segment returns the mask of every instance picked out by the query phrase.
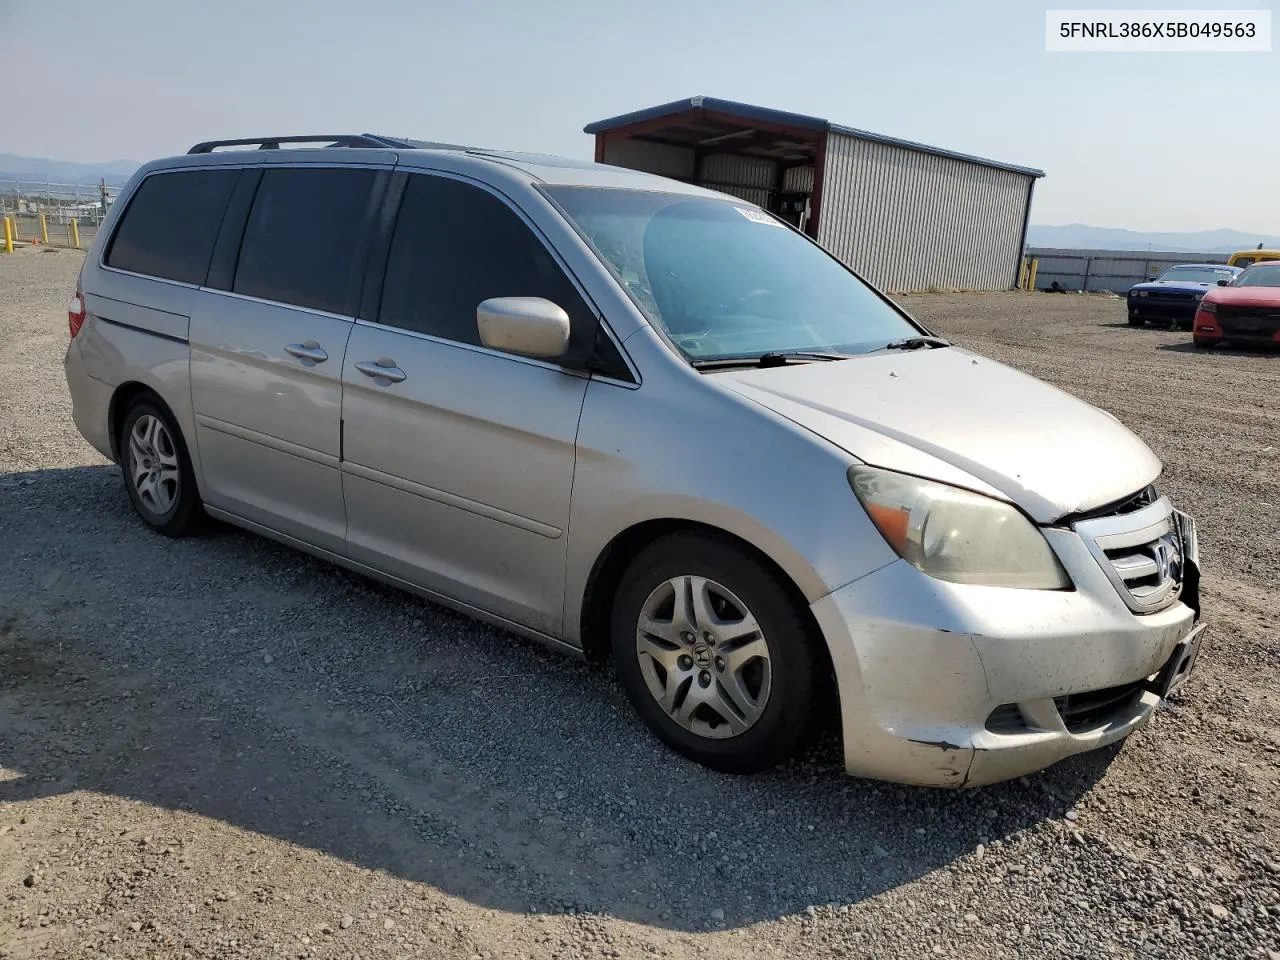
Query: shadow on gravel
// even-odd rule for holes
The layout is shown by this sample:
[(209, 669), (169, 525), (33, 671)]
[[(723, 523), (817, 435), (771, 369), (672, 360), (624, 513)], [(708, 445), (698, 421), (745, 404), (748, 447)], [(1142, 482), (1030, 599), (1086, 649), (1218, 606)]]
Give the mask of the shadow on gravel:
[(1198, 348), (1190, 341), (1171, 344), (1161, 344), (1159, 349), (1168, 351), (1184, 353), (1196, 353), (1206, 355), (1262, 356), (1275, 357), (1280, 356), (1280, 350), (1265, 344), (1261, 344), (1245, 346), (1217, 346), (1209, 348)]
[[(842, 776), (834, 737), (782, 770), (748, 779), (707, 772), (662, 749), (646, 734), (607, 674), (267, 542), (223, 527), (206, 538), (177, 541), (154, 535), (134, 519), (115, 467), (88, 467), (0, 476), (0, 763), (21, 776), (0, 783), (0, 807), (71, 791), (92, 791), (197, 814), (440, 889), (483, 906), (519, 913), (576, 910), (682, 930), (741, 925), (797, 912), (812, 904), (851, 904), (914, 880), (975, 848), (1062, 814), (1104, 774), (1114, 750), (1073, 759), (1027, 780), (964, 793), (904, 788)], [(184, 818), (172, 828), (193, 834), (199, 827)]]
[(1097, 326), (1101, 328), (1130, 329), (1135, 331), (1158, 332), (1164, 333), (1177, 332), (1166, 326), (1156, 326), (1148, 323), (1140, 326), (1133, 326), (1125, 321), (1119, 322), (1110, 322), (1098, 323)]

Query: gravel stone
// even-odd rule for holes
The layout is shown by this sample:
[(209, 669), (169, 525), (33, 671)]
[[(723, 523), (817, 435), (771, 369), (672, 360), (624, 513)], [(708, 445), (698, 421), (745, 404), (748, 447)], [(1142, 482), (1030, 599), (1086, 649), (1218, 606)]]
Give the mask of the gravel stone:
[[(1272, 354), (1190, 350), (1187, 333), (1128, 328), (1119, 298), (994, 293), (899, 297), (905, 308), (957, 343), (1042, 378), (1108, 410), (1138, 433), (1166, 463), (1159, 486), (1201, 522), (1202, 600), (1210, 631), (1194, 677), (1122, 746), (1074, 757), (1015, 782), (957, 793), (846, 778), (837, 734), (829, 729), (809, 753), (762, 777), (724, 777), (676, 758), (644, 731), (609, 674), (256, 536), (214, 524), (205, 536), (171, 541), (135, 519), (119, 474), (77, 435), (61, 370), (79, 254), (24, 251), (0, 258), (0, 875), (0, 948), (16, 957), (328, 956), (347, 938), (363, 960), (432, 955), (577, 960), (602, 956), (756, 960), (825, 956), (916, 960), (925, 955), (1061, 960), (1111, 956), (1235, 960), (1280, 954), (1280, 651), (1275, 632), (1280, 563), (1280, 366)], [(327, 936), (335, 926), (377, 936)]]

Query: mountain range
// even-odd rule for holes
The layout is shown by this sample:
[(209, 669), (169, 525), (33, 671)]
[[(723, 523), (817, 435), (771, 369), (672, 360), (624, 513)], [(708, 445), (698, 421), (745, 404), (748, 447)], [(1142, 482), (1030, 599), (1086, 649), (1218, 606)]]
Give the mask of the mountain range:
[(1263, 235), (1228, 229), (1187, 232), (1145, 232), (1114, 228), (1099, 227), (1077, 223), (1057, 226), (1031, 224), (1028, 229), (1027, 242), (1029, 247), (1079, 249), (1211, 253), (1228, 253), (1257, 247), (1261, 242), (1267, 250), (1280, 248), (1280, 234)]
[[(66, 184), (97, 185), (101, 178), (109, 186), (121, 186), (140, 165), (137, 161), (117, 160), (101, 163), (81, 163), (40, 158), (25, 157), (9, 153), (0, 153), (0, 181), (42, 181)], [(6, 185), (0, 182), (0, 188)]]

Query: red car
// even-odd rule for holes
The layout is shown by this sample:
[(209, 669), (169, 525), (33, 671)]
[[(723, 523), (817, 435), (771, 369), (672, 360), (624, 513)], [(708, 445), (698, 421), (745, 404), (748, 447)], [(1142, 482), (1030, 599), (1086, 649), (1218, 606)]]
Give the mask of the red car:
[(1219, 343), (1272, 343), (1280, 345), (1280, 261), (1265, 261), (1249, 267), (1228, 284), (1213, 288), (1204, 296), (1194, 317), (1193, 340), (1196, 347), (1209, 347)]

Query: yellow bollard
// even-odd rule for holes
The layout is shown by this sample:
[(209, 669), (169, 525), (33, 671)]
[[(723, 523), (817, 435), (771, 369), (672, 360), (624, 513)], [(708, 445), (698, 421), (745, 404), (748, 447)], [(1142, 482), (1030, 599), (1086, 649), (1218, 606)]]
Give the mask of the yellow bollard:
[(7, 215), (4, 219), (4, 251), (7, 253), (12, 253), (14, 248), (13, 245), (13, 226), (10, 218)]
[(1032, 291), (1036, 290), (1036, 278), (1038, 267), (1038, 258), (1032, 258), (1030, 262), (1030, 266), (1028, 284), (1028, 289)]
[(41, 243), (47, 245), (49, 242), (49, 238), (46, 215), (42, 211), (39, 215), (39, 222)]
[(69, 222), (72, 246), (78, 250), (80, 247), (80, 241), (79, 236), (78, 223), (76, 218), (71, 218)]

